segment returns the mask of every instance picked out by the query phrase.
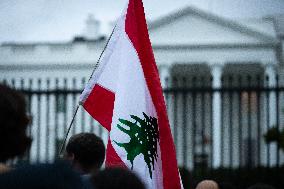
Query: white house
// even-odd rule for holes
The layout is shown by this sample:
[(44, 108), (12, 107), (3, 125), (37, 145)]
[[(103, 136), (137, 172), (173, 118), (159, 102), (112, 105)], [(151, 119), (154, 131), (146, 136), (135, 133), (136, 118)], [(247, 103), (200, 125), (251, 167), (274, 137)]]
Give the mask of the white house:
[[(203, 86), (217, 88), (228, 85), (228, 77), (236, 78), (252, 76), (251, 84), (256, 85), (256, 76), (261, 76), (262, 85), (275, 86), (275, 80), (271, 79), (265, 84), (265, 76), (268, 75), (272, 78), (283, 69), (283, 41), (282, 27), (275, 30), (281, 21), (277, 24), (273, 18), (264, 18), (241, 20), (229, 20), (192, 7), (187, 7), (149, 23), (149, 32), (163, 87), (181, 85), (183, 78), (190, 81), (195, 77), (198, 81), (202, 78), (202, 82), (198, 82), (197, 86)], [(96, 34), (86, 34), (87, 38), (76, 37), (73, 41), (62, 43), (3, 43), (0, 47), (0, 80), (4, 80), (8, 83), (14, 83), (16, 87), (36, 89), (74, 88), (81, 89), (84, 82), (88, 79), (95, 65), (106, 42), (107, 39)], [(206, 109), (204, 113), (206, 125), (208, 125), (211, 117), (213, 122), (213, 133), (212, 138), (214, 153), (210, 156), (213, 166), (228, 165), (233, 160), (233, 166), (239, 165), (235, 158), (240, 153), (237, 149), (232, 153), (233, 159), (230, 159), (229, 154), (221, 158), (221, 152), (225, 153), (228, 146), (223, 146), (224, 152), (221, 148), (221, 124), (222, 120), (221, 113), (222, 102), (220, 93), (214, 93), (212, 100), (205, 98), (208, 102), (203, 108), (199, 96), (196, 101), (197, 111), (196, 125), (201, 124), (202, 120), (198, 117), (202, 114), (201, 108)], [(55, 117), (59, 112), (46, 110), (46, 100), (41, 106), (33, 96), (32, 109), (34, 114), (33, 134), (37, 136), (36, 131), (48, 125), (50, 131), (43, 131), (41, 135), (49, 134), (54, 138), (63, 138), (63, 131), (61, 127), (59, 136), (54, 136), (55, 125), (62, 125), (72, 117), (72, 108), (64, 113), (59, 113), (58, 123), (54, 120), (48, 121), (47, 114), (51, 117)], [(182, 145), (182, 139), (176, 142), (178, 158), (179, 163), (192, 168), (193, 164), (193, 152), (184, 148), (191, 148), (192, 144), (190, 137), (186, 140), (187, 146)], [(37, 152), (32, 152), (41, 145), (49, 145), (55, 143), (35, 136), (35, 140), (31, 154), (33, 158)], [(182, 122), (180, 117), (173, 121), (173, 102), (169, 99), (168, 106), (171, 125), (180, 126)], [(47, 152), (54, 150), (54, 147), (47, 147), (39, 152), (40, 160), (47, 158), (52, 160), (54, 153)], [(89, 16), (87, 31), (98, 32), (99, 23)], [(184, 131), (178, 126), (177, 137), (182, 137), (185, 131), (188, 136), (192, 136), (191, 128)], [(270, 126), (276, 123), (275, 111), (271, 102)], [(90, 118), (80, 113), (77, 118), (77, 122), (83, 119), (85, 124), (91, 124)], [(56, 98), (52, 97), (49, 108), (54, 109)], [(188, 114), (191, 115), (192, 98), (191, 102), (187, 104)], [(192, 116), (187, 116), (188, 128), (192, 127), (191, 122)], [(72, 99), (68, 97), (67, 106), (74, 106)], [(275, 154), (268, 157), (275, 164)], [(214, 110), (212, 114), (208, 111), (213, 103)], [(267, 157), (263, 157), (261, 164), (267, 162)], [(270, 95), (270, 101), (275, 101), (275, 96)], [(40, 114), (42, 120), (38, 120), (36, 113)], [(186, 86), (192, 86), (192, 82), (186, 82)], [(224, 139), (226, 145), (229, 141), (228, 137)], [(178, 115), (182, 115), (180, 108), (178, 108)], [(271, 145), (271, 151), (275, 150), (275, 146)], [(210, 129), (206, 129), (205, 133), (209, 134)], [(224, 122), (229, 122), (227, 115)], [(78, 127), (74, 132), (82, 130)], [(222, 76), (226, 79), (221, 81)], [(175, 80), (166, 78), (177, 78)], [(284, 162), (283, 157), (280, 162)], [(178, 106), (182, 105), (181, 101)], [(41, 126), (37, 125), (42, 122)], [(184, 159), (186, 155), (186, 163)]]

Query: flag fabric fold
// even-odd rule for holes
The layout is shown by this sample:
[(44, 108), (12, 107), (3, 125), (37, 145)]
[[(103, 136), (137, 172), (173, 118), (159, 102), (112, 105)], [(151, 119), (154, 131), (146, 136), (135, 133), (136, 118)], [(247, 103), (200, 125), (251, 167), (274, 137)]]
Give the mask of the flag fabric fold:
[(182, 188), (178, 171), (174, 145), (171, 133), (158, 72), (149, 38), (142, 0), (129, 0), (128, 6), (125, 12), (118, 20), (112, 36), (99, 64), (80, 97), (80, 101), (83, 106), (90, 115), (109, 131), (109, 139), (106, 156), (106, 166), (125, 166), (137, 173), (139, 177), (143, 180), (147, 188), (156, 189), (178, 189)]

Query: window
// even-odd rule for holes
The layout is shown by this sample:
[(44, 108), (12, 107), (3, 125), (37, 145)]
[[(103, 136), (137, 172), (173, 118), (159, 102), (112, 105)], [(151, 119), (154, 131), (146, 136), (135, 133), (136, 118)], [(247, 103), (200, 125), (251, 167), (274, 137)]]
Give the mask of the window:
[(257, 100), (258, 96), (257, 98), (257, 93), (255, 92), (251, 92), (250, 94), (247, 92), (242, 92), (241, 95), (242, 103), (242, 107), (243, 107), (248, 111), (250, 107), (250, 113), (256, 113), (258, 109), (259, 108), (257, 102), (258, 104)]
[(56, 112), (58, 113), (62, 112), (66, 112), (66, 95), (59, 95), (57, 96), (56, 97)]

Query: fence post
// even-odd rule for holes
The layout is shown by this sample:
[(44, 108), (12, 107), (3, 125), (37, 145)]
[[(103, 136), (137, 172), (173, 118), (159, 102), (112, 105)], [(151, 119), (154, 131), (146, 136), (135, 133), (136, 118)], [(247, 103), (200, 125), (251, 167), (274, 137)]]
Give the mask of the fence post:
[[(268, 106), (270, 111), (269, 111), (268, 115), (266, 115), (268, 120), (267, 125), (268, 128), (276, 127), (277, 122), (276, 121), (276, 91), (274, 90), (272, 90), (268, 92)], [(276, 87), (276, 74), (275, 65), (271, 64), (267, 64), (265, 68), (265, 73), (267, 77), (266, 86), (271, 89)], [(266, 166), (274, 166), (276, 165), (277, 147), (275, 144), (269, 144), (270, 151), (269, 152), (269, 162), (271, 164)]]
[(167, 78), (171, 77), (170, 76), (170, 66), (165, 64), (166, 65), (160, 65), (159, 68), (159, 72), (161, 84), (163, 89), (165, 89), (166, 88), (168, 83), (167, 82)]
[[(212, 139), (213, 145), (213, 152), (214, 150), (213, 157), (213, 168), (216, 168), (220, 166), (221, 162), (221, 96), (219, 91), (213, 91), (213, 98), (212, 102), (213, 110), (213, 136), (213, 141)], [(221, 79), (222, 73), (222, 65), (218, 64), (214, 64), (211, 68), (211, 72), (213, 79), (212, 88), (215, 89), (220, 89), (222, 85)]]

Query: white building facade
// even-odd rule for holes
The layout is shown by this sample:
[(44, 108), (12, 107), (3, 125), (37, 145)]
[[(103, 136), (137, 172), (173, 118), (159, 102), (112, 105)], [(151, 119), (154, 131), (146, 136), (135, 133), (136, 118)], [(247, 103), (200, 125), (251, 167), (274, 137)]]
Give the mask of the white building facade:
[[(262, 20), (242, 20), (238, 22), (221, 18), (191, 7), (182, 10), (159, 19), (149, 24), (149, 32), (163, 88), (180, 86), (193, 87), (193, 80), (197, 81), (194, 87), (209, 87), (217, 89), (230, 85), (239, 86), (248, 86), (247, 75), (251, 77), (250, 85), (255, 86), (261, 81), (259, 85), (273, 87), (277, 84), (275, 79), (266, 80), (266, 76), (273, 78), (283, 70), (281, 41), (278, 37), (273, 20), (266, 19)], [(91, 39), (78, 38), (72, 42), (60, 43), (37, 43), (32, 44), (9, 43), (0, 45), (0, 80), (20, 88), (39, 90), (70, 89), (82, 89), (84, 83), (88, 80), (106, 42), (105, 38), (97, 36)], [(233, 133), (239, 133), (237, 121), (238, 116), (228, 110), (230, 105), (220, 93), (215, 92), (209, 97), (198, 96), (194, 99), (188, 96), (187, 110), (186, 114), (182, 112), (183, 100), (174, 105), (173, 98), (169, 97), (167, 105), (172, 128), (176, 141), (177, 155), (179, 164), (190, 168), (194, 167), (195, 155), (191, 150), (194, 142), (198, 143), (199, 139), (192, 140), (193, 135), (208, 135), (211, 147), (211, 151), (204, 147), (204, 149), (196, 148), (195, 153), (207, 153), (213, 167), (225, 166), (240, 167), (239, 155), (245, 156), (246, 151), (241, 152), (237, 146), (229, 153), (230, 141), (238, 140), (237, 135), (229, 135), (229, 130), (223, 129), (222, 124), (232, 123)], [(48, 100), (46, 96), (41, 97), (42, 103), (38, 101), (38, 96), (31, 97), (31, 108), (33, 112), (34, 120), (31, 132), (35, 136), (31, 153), (31, 157), (40, 161), (50, 160), (54, 159), (54, 152), (56, 147), (54, 138), (63, 138), (67, 123), (69, 123), (78, 98), (77, 94), (65, 98), (65, 104), (70, 107), (62, 111), (57, 108), (59, 97), (55, 95)], [(261, 146), (256, 153), (260, 153), (259, 165), (267, 165), (268, 158), (272, 166), (278, 161), (283, 164), (284, 159), (281, 151), (281, 158), (277, 160), (276, 145), (270, 145), (269, 155), (263, 138), (261, 141)], [(271, 106), (269, 111), (270, 117), (268, 125), (273, 126), (280, 120), (275, 113), (276, 94), (270, 94), (269, 99), (269, 105), (262, 100), (255, 108)], [(83, 124), (86, 130), (90, 131), (92, 126), (97, 124), (81, 111), (77, 116), (77, 124), (82, 127), (75, 127), (73, 133), (83, 131)], [(94, 132), (99, 133), (106, 141), (108, 133), (94, 126)], [(250, 123), (246, 120), (241, 124), (252, 125), (252, 133), (257, 130), (258, 122)], [(95, 22), (88, 20), (92, 25), (91, 31), (99, 32), (94, 27)], [(182, 126), (184, 120), (182, 116), (186, 117), (187, 129)], [(247, 131), (243, 131), (242, 139), (247, 140)], [(266, 114), (266, 108), (257, 111), (262, 115)], [(42, 140), (38, 134), (38, 130), (45, 130), (39, 135), (46, 136)], [(234, 98), (231, 109), (239, 102)], [(251, 120), (257, 119), (257, 114), (251, 114)], [(184, 140), (176, 140), (186, 135), (189, 136)], [(267, 123), (266, 119), (259, 118), (262, 123)], [(247, 98), (247, 95), (255, 95), (243, 93), (243, 98)], [(192, 109), (193, 105), (198, 110), (194, 113)], [(234, 84), (230, 83), (229, 78), (233, 78)], [(241, 83), (236, 82), (239, 78), (243, 78)], [(46, 147), (37, 152), (41, 145)], [(199, 132), (198, 128), (207, 128)], [(197, 131), (193, 133), (193, 125)], [(239, 145), (241, 141), (237, 143), (231, 145)], [(251, 139), (257, 134), (252, 134)], [(178, 107), (176, 112), (174, 106)], [(208, 110), (213, 107), (212, 111)]]

